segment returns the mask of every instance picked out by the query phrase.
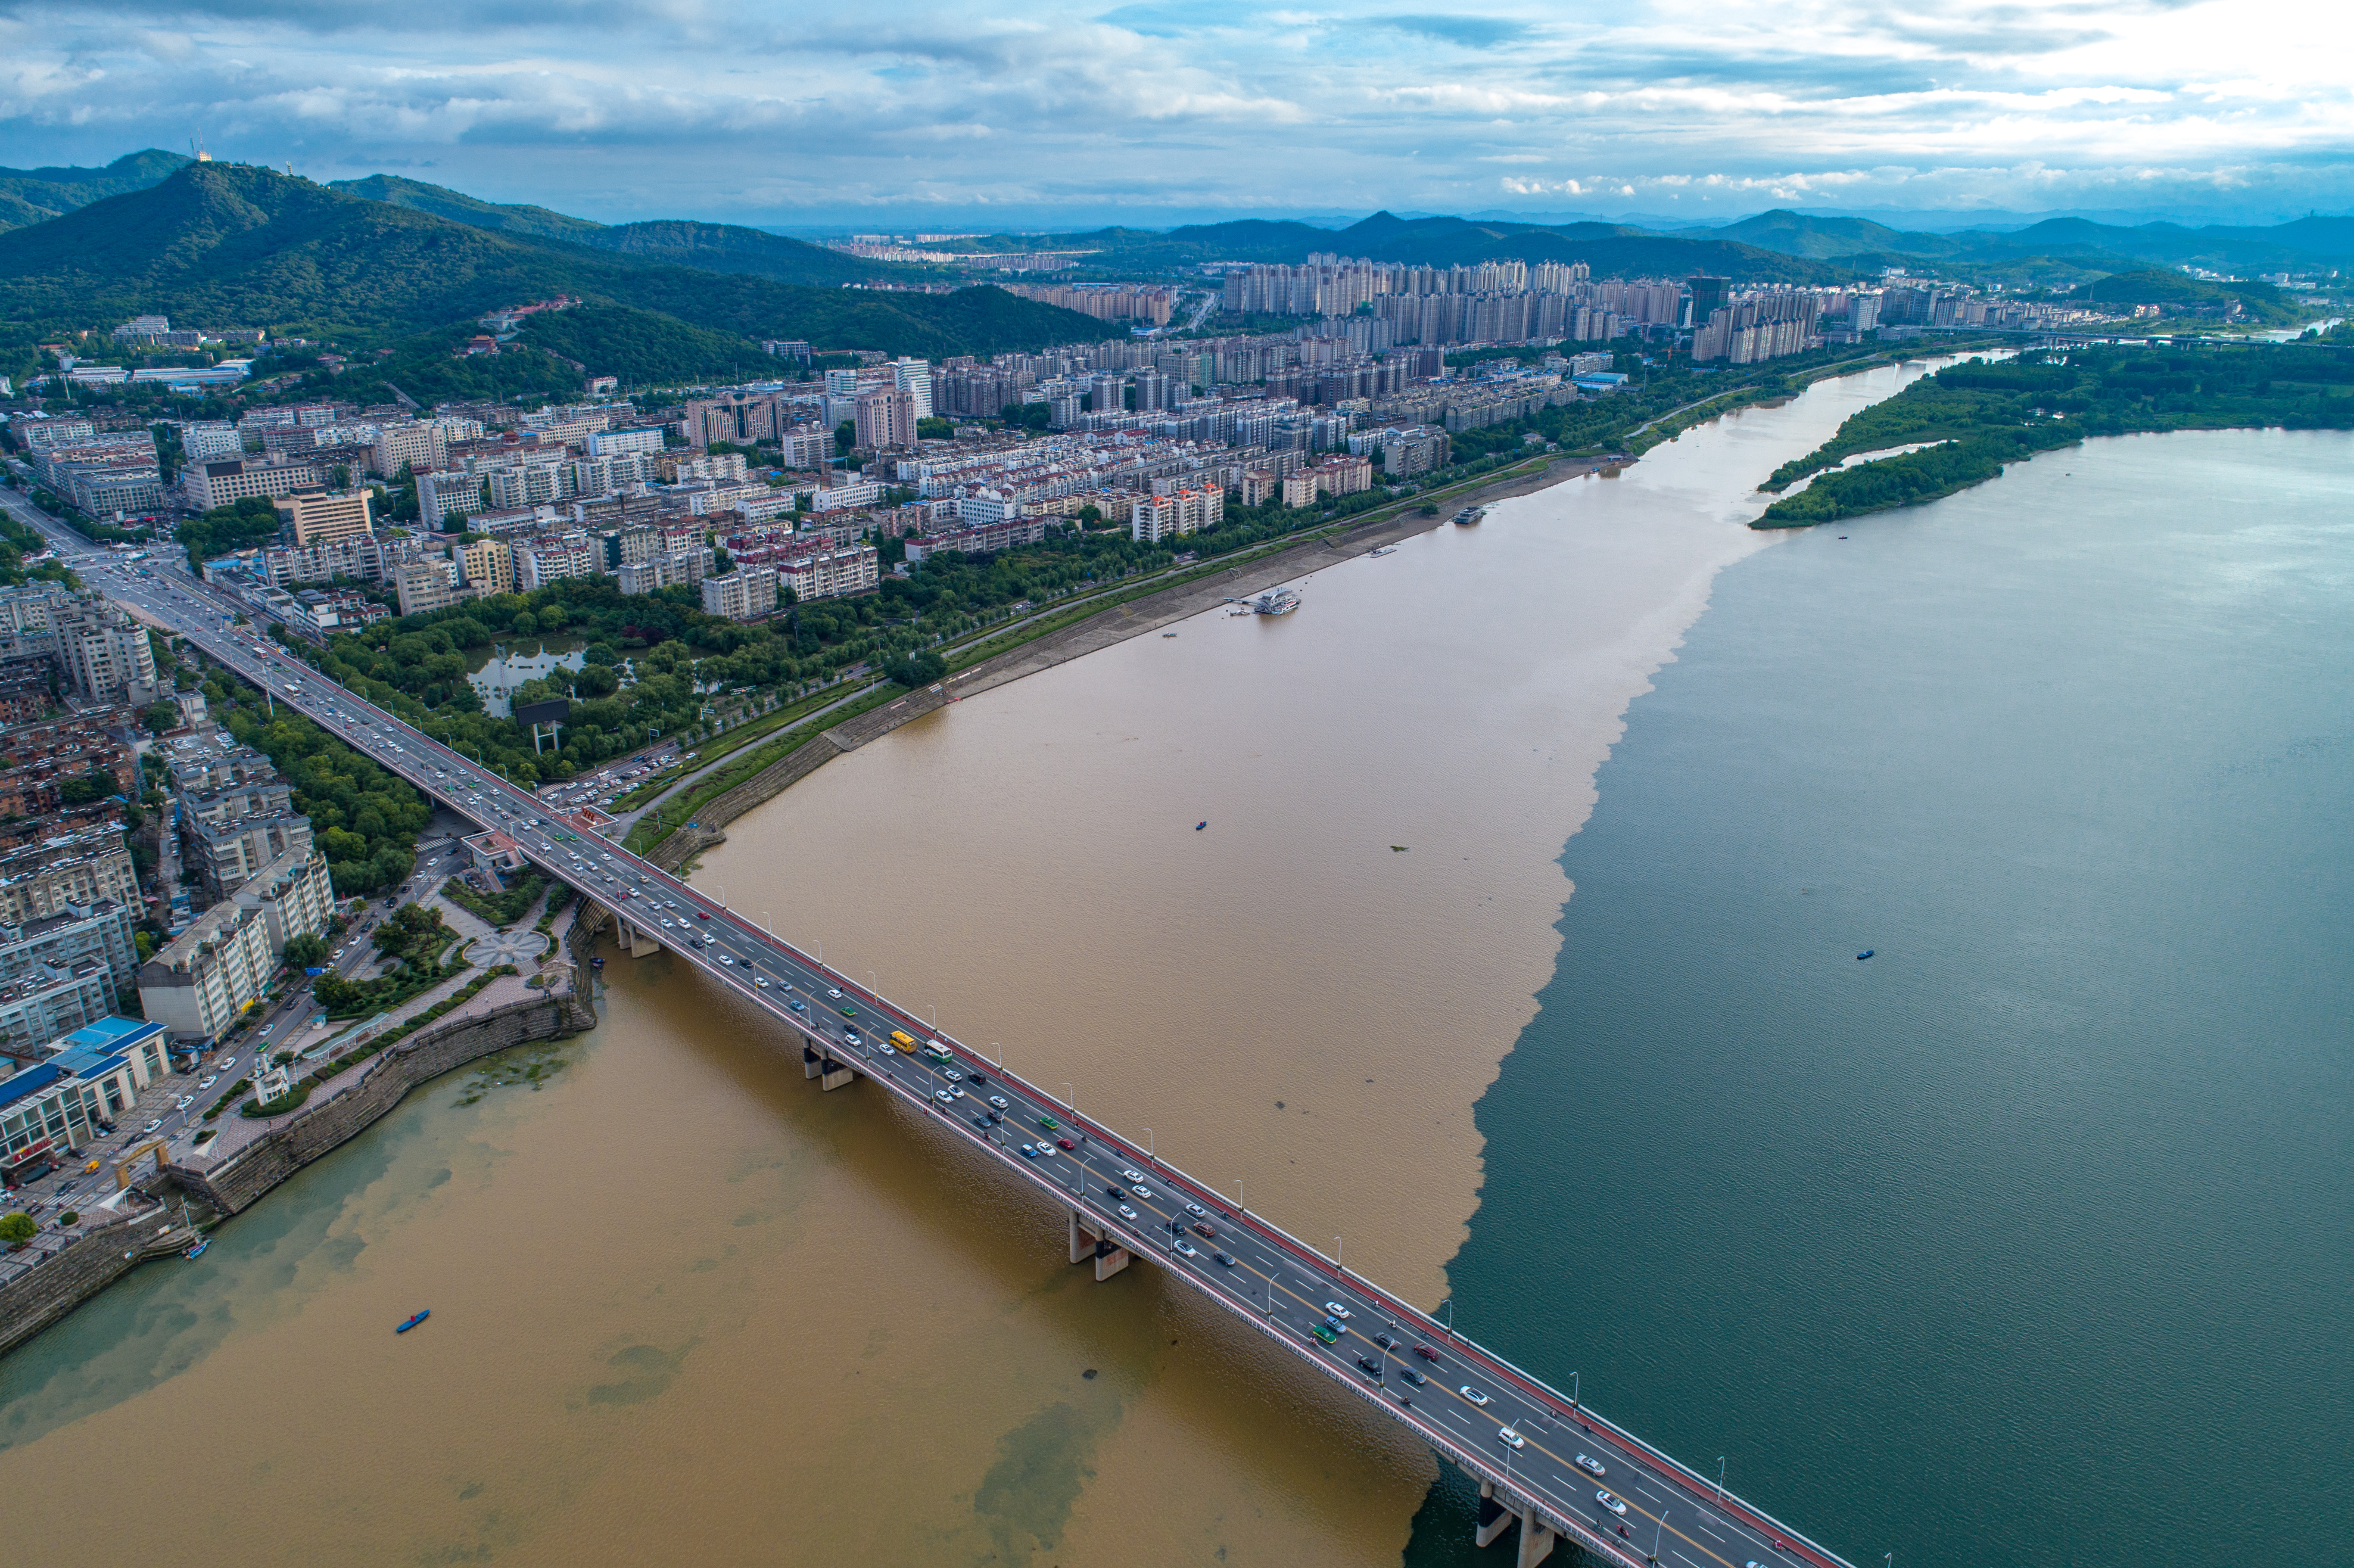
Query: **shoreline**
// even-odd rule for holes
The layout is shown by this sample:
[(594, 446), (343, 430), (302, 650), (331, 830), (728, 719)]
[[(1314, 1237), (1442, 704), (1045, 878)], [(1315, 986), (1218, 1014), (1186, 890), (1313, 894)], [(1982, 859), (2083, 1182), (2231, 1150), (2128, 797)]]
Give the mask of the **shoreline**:
[[(697, 808), (695, 818), (644, 852), (648, 858), (675, 872), (705, 847), (726, 842), (725, 825), (755, 806), (771, 800), (833, 758), (856, 749), (925, 715), (1214, 609), (1447, 524), (1447, 505), (1425, 516), (1423, 501), (1383, 519), (1336, 526), (1246, 563), (1192, 578), (1105, 609), (957, 672), (921, 691), (907, 694), (817, 733), (774, 763)], [(1487, 505), (1582, 479), (1616, 477), (1638, 459), (1616, 454), (1606, 458), (1557, 457), (1535, 471), (1496, 480), (1447, 496), (1447, 506)]]

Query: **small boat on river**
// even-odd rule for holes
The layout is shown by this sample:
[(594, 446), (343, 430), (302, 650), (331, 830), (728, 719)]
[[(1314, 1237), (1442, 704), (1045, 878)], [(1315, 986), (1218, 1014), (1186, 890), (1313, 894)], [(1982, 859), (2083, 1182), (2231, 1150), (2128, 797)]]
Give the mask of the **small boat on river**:
[(184, 1250), (183, 1254), (184, 1257), (193, 1260), (205, 1252), (209, 1245), (209, 1237), (199, 1237), (193, 1245)]
[(396, 1334), (403, 1334), (417, 1327), (429, 1316), (429, 1308), (416, 1313), (397, 1326)]

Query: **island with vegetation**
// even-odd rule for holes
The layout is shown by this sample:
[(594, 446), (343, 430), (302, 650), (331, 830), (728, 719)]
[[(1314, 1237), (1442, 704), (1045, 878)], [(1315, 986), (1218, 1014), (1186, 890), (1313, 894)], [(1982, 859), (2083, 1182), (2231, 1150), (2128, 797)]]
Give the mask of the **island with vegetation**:
[[(2308, 337), (2292, 344), (2199, 342), (2173, 346), (2109, 345), (2031, 351), (2005, 362), (1966, 361), (1918, 380), (1897, 395), (1850, 417), (1822, 447), (1776, 470), (1761, 488), (1777, 493), (1814, 475), (1807, 488), (1773, 503), (1753, 527), (1801, 527), (1932, 501), (1994, 478), (2010, 462), (2098, 436), (2229, 428), (2354, 429), (2354, 346)], [(1897, 454), (1840, 467), (1852, 458), (1875, 451)]]

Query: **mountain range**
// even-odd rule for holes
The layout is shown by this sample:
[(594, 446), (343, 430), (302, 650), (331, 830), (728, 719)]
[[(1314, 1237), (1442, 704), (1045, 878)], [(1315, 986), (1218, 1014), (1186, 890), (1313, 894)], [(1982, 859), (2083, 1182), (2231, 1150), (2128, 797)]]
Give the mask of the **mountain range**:
[[(58, 217), (0, 235), (0, 322), (12, 340), (107, 327), (133, 314), (157, 312), (196, 327), (268, 326), (276, 334), (330, 339), (345, 351), (406, 352), (419, 334), (434, 341), (490, 311), (563, 293), (630, 313), (631, 340), (648, 344), (652, 323), (670, 320), (723, 339), (694, 338), (691, 356), (710, 366), (760, 355), (759, 338), (785, 338), (938, 357), (1116, 335), (1122, 328), (983, 286), (943, 293), (841, 289), (835, 253), (767, 235), (744, 250), (759, 268), (680, 266), (664, 253), (693, 252), (701, 238), (652, 236), (629, 254), (464, 223), (414, 206), (375, 200), (260, 167), (207, 162), (186, 164), (148, 188), (104, 197)], [(590, 344), (578, 358), (588, 374), (631, 375)], [(855, 272), (867, 278), (889, 270), (859, 263)], [(798, 265), (808, 282), (781, 281)], [(708, 248), (724, 251), (733, 239), (722, 234)]]

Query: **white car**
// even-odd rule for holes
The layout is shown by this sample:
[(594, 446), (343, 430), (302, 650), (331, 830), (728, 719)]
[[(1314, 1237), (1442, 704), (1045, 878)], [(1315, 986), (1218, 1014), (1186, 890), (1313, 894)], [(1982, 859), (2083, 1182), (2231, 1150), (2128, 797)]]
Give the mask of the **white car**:
[(175, 1103), (175, 1109), (186, 1110), (195, 1105), (195, 1096), (184, 1096), (177, 1098)]
[(1137, 1212), (1123, 1202), (1118, 1206), (1118, 1212), (1122, 1217), (1130, 1221), (1135, 1221), (1139, 1219)]
[(956, 1096), (946, 1089), (936, 1092), (933, 1097), (944, 1104), (953, 1106)]
[(944, 1068), (942, 1075), (945, 1079), (952, 1083), (960, 1081), (964, 1075), (960, 1069), (953, 1067)]
[(1524, 1448), (1526, 1440), (1511, 1426), (1505, 1426), (1499, 1429), (1498, 1434), (1499, 1440), (1517, 1450)]
[(1458, 1391), (1462, 1397), (1476, 1405), (1484, 1406), (1490, 1403), (1489, 1396), (1482, 1392), (1465, 1384)]
[(220, 1061), (217, 1065), (218, 1068), (224, 1072), (236, 1067), (238, 1057), (232, 1056)]
[(1574, 1463), (1579, 1467), (1598, 1478), (1607, 1474), (1605, 1467), (1598, 1461), (1586, 1455), (1580, 1454), (1575, 1457)]
[(1139, 1182), (1144, 1180), (1142, 1173), (1132, 1169), (1127, 1169), (1122, 1171), (1123, 1178), (1129, 1182)]
[(197, 1086), (200, 1090), (208, 1089), (217, 1082), (217, 1074), (202, 1078)]
[(1627, 1505), (1607, 1490), (1600, 1490), (1595, 1495), (1597, 1504), (1616, 1514), (1623, 1516), (1627, 1511)]
[(765, 978), (756, 978), (755, 982), (757, 988), (763, 989), (769, 989), (770, 982)]
[(1149, 1189), (1139, 1183), (1130, 1185), (1129, 1192), (1140, 1200), (1150, 1201), (1153, 1195)]
[(1004, 1097), (993, 1095), (988, 1097), (988, 1103), (995, 1108), (1002, 1112), (1010, 1109), (1010, 1104)]
[(1172, 1249), (1179, 1255), (1190, 1258), (1199, 1258), (1198, 1251), (1189, 1243), (1181, 1239), (1174, 1242)]
[(1325, 1304), (1325, 1310), (1335, 1319), (1345, 1320), (1351, 1317), (1350, 1309), (1341, 1303), (1329, 1301)]
[(1185, 1212), (1196, 1217), (1206, 1217), (1206, 1211), (1200, 1205), (1190, 1202), (1184, 1204)]
[(152, 1120), (144, 1126), (143, 1131), (148, 1134), (152, 1134), (160, 1129), (163, 1124), (161, 1118)]

